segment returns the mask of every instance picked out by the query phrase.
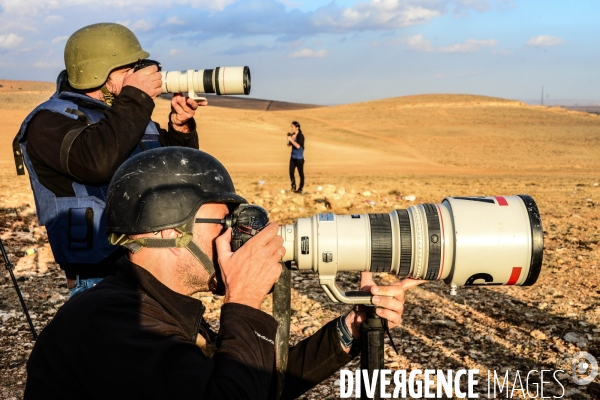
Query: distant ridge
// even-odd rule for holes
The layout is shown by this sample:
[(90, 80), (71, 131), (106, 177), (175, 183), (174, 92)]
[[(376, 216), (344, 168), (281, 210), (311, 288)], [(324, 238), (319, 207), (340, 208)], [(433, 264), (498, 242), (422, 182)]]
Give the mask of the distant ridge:
[[(207, 98), (209, 105), (219, 107), (238, 109), (262, 111), (281, 111), (300, 110), (324, 107), (324, 106), (309, 104), (275, 101), (251, 98), (226, 96), (208, 95), (203, 96)], [(170, 93), (165, 95), (161, 95), (162, 98), (167, 99), (171, 98)]]
[(582, 106), (568, 105), (566, 106), (560, 106), (560, 107), (571, 110), (576, 111), (600, 114), (600, 106), (596, 105)]

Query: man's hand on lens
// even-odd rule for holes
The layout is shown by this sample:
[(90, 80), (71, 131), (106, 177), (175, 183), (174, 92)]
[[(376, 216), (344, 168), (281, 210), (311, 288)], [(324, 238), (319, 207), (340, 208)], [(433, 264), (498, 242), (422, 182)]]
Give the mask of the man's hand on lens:
[[(408, 278), (388, 285), (378, 286), (373, 280), (371, 272), (361, 272), (361, 291), (369, 292), (373, 295), (372, 300), (372, 304), (378, 307), (376, 312), (379, 317), (387, 319), (389, 330), (400, 325), (402, 321), (402, 313), (404, 308), (405, 292), (411, 288), (427, 282), (426, 280), (417, 280)], [(360, 337), (360, 326), (367, 316), (364, 307), (357, 306), (346, 316), (346, 323), (354, 338), (358, 340)]]
[(171, 107), (172, 111), (170, 115), (170, 121), (172, 124), (174, 129), (183, 133), (189, 133), (190, 131), (188, 123), (195, 115), (195, 110), (200, 106), (207, 106), (208, 104), (207, 100), (198, 102), (187, 97), (180, 93), (178, 93), (173, 95), (171, 102)]
[(277, 235), (279, 227), (277, 223), (271, 223), (235, 252), (231, 252), (231, 237), (232, 229), (230, 228), (216, 239), (216, 245), (221, 273), (226, 288), (225, 303), (236, 303), (243, 304), (259, 309), (263, 299), (269, 292), (281, 273), (282, 268), (280, 262), (285, 253), (282, 237)]
[(134, 72), (132, 67), (123, 81), (123, 86), (132, 86), (141, 90), (147, 94), (153, 99), (159, 96), (162, 92), (162, 77), (158, 70), (157, 66), (153, 65)]

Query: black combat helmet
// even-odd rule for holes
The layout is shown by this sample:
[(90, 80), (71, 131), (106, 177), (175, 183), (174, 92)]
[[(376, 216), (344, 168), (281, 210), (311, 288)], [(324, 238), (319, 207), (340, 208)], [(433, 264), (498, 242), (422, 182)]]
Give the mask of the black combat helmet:
[(153, 232), (181, 226), (194, 217), (201, 205), (210, 202), (233, 204), (247, 203), (245, 199), (235, 193), (235, 189), (229, 173), (217, 159), (206, 153), (195, 149), (179, 147), (165, 147), (145, 151), (129, 159), (117, 170), (110, 183), (106, 202), (107, 226), (107, 233), (134, 234)]
[[(107, 231), (111, 244), (123, 246), (134, 253), (145, 247), (170, 248), (175, 247), (185, 247), (201, 262), (211, 278), (209, 282), (211, 289), (216, 289), (220, 279), (215, 267), (219, 267), (192, 240), (196, 213), (203, 204), (213, 202), (229, 204), (230, 208), (241, 203), (246, 203), (245, 199), (237, 195), (231, 178), (224, 166), (211, 155), (195, 149), (179, 147), (165, 147), (145, 151), (127, 160), (116, 172), (109, 185), (106, 203)], [(154, 232), (172, 228), (183, 234), (175, 238), (133, 237), (129, 235)]]

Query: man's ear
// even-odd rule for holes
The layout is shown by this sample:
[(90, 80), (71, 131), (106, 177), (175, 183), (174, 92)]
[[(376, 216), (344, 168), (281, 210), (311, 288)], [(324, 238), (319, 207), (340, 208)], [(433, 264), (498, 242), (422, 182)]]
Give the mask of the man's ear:
[[(164, 238), (169, 239), (178, 237), (183, 235), (181, 233), (174, 229), (166, 229), (161, 231), (160, 232), (161, 238)], [(178, 257), (182, 256), (183, 252), (183, 248), (172, 247), (174, 248), (169, 248), (169, 249), (174, 255)]]

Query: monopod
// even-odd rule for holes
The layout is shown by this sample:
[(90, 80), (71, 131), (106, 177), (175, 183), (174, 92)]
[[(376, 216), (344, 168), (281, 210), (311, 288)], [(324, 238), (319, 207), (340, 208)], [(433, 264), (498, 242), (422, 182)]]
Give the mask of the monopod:
[(32, 333), (35, 341), (38, 336), (37, 334), (23, 297), (17, 281), (13, 271), (14, 266), (10, 261), (7, 253), (1, 239), (0, 240), (0, 251), (2, 255), (5, 265), (9, 273), (18, 296)]

